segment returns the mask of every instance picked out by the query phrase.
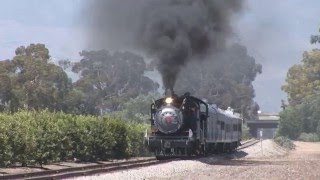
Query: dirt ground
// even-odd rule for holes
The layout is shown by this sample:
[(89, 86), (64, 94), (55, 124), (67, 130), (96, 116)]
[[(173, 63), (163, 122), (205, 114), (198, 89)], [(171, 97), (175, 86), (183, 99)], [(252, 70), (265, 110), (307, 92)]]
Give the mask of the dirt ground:
[(81, 180), (88, 179), (131, 179), (175, 179), (173, 180), (179, 179), (183, 180), (188, 179), (192, 179), (196, 180), (201, 179), (224, 179), (228, 180), (233, 179), (266, 179), (270, 180), (277, 179), (320, 179), (320, 143), (295, 142), (296, 146), (296, 150), (288, 151), (280, 147), (271, 140), (265, 140), (254, 145), (231, 154), (225, 155), (215, 155), (194, 160), (185, 160), (175, 161), (163, 164), (141, 168), (96, 175), (80, 177), (75, 179)]
[(206, 168), (201, 171), (182, 175), (178, 175), (174, 177), (170, 177), (170, 179), (246, 179), (304, 179), (320, 179), (320, 143), (299, 142), (295, 142), (296, 147), (295, 150), (290, 151), (287, 153), (268, 139), (262, 146), (263, 152), (261, 152), (261, 144), (259, 143), (245, 151), (249, 151), (244, 153), (248, 153), (241, 158), (235, 159), (225, 160), (211, 164)]

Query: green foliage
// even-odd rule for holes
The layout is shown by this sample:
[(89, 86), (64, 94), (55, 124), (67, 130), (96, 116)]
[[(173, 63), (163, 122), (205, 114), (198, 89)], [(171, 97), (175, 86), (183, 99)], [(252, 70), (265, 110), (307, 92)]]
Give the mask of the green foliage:
[[(122, 105), (132, 98), (134, 98), (141, 94), (146, 95), (150, 92), (154, 92), (158, 89), (158, 85), (144, 75), (146, 67), (143, 57), (129, 52), (116, 52), (112, 54), (105, 50), (97, 51), (83, 51), (79, 54), (83, 57), (80, 62), (72, 63), (68, 60), (59, 60), (59, 66), (51, 62), (49, 51), (44, 44), (31, 44), (28, 46), (22, 46), (17, 48), (15, 52), (16, 56), (11, 60), (0, 61), (0, 112), (7, 111), (15, 112), (21, 108), (40, 110), (47, 109), (51, 111), (62, 111), (75, 114), (85, 114), (100, 115), (110, 111), (116, 111), (120, 110)], [(79, 75), (79, 79), (73, 84), (64, 70), (70, 68)]]
[(144, 76), (144, 72), (146, 69), (146, 65), (142, 57), (133, 53), (127, 52), (116, 52), (112, 54), (105, 50), (98, 51), (82, 51), (80, 54), (82, 57), (81, 61), (76, 63), (72, 67), (72, 71), (80, 74), (80, 78), (74, 85), (75, 88), (83, 92), (85, 96), (83, 105), (90, 114), (96, 114), (103, 110), (108, 109), (112, 111), (119, 110), (120, 105), (132, 98), (134, 98), (141, 94), (147, 94), (150, 92), (154, 91), (159, 87), (152, 80)]
[(274, 142), (275, 142), (279, 145), (287, 149), (293, 149), (295, 148), (295, 144), (288, 138), (283, 136), (279, 136), (274, 138)]
[(299, 137), (298, 138), (299, 141), (312, 142), (316, 142), (320, 140), (319, 137), (319, 135), (315, 133), (301, 133)]
[[(310, 42), (311, 44), (320, 43), (320, 35), (311, 35)], [(319, 27), (319, 31), (320, 33), (320, 29)]]
[[(301, 64), (297, 64), (291, 67), (287, 73), (286, 84), (282, 88), (288, 95), (289, 106), (281, 113), (280, 125), (279, 126), (278, 135), (290, 136), (290, 138), (297, 139), (305, 141), (319, 141), (320, 133), (320, 108), (319, 110), (320, 102), (320, 49), (314, 49), (309, 52), (304, 52), (302, 62)], [(319, 40), (319, 36), (311, 36), (311, 43), (317, 43)]]
[(120, 158), (140, 155), (144, 153), (143, 142), (143, 136), (146, 126), (111, 117), (98, 117), (66, 114), (61, 112), (53, 113), (46, 111), (19, 111), (14, 114), (0, 113), (0, 166), (9, 166), (18, 163), (24, 166), (34, 164), (40, 165), (63, 160), (74, 159), (78, 159), (82, 161), (106, 160), (110, 158)]
[(0, 153), (0, 165), (2, 166), (6, 166), (10, 164), (13, 157), (13, 152), (11, 151), (12, 147), (7, 145), (11, 142), (12, 142), (8, 133), (11, 131), (10, 126), (11, 126), (10, 123), (11, 117), (9, 120), (6, 115), (2, 114), (0, 114)]
[(303, 130), (303, 124), (302, 120), (299, 115), (298, 109), (297, 109), (293, 107), (289, 107), (280, 113), (280, 121), (278, 131), (278, 136), (287, 136), (292, 139), (296, 139), (300, 134)]
[(64, 107), (64, 99), (67, 95), (71, 86), (71, 81), (62, 68), (50, 62), (50, 58), (49, 51), (44, 44), (31, 44), (26, 47), (22, 46), (16, 49), (16, 55), (12, 60), (2, 61), (0, 63), (0, 106), (2, 106), (2, 110), (6, 109), (15, 112), (20, 108), (37, 109), (43, 109), (47, 108), (51, 110), (62, 110)]
[[(303, 138), (301, 140), (305, 139), (309, 139), (304, 137), (310, 136), (310, 134), (316, 133), (319, 137), (320, 133), (320, 108), (319, 110), (320, 102), (320, 97), (316, 95), (315, 95), (308, 98), (306, 98), (304, 102), (298, 105), (294, 106), (290, 106), (288, 107), (280, 113), (280, 122), (278, 131), (278, 135), (281, 136), (287, 136), (292, 139), (297, 139), (299, 136)], [(300, 134), (303, 133), (305, 134)]]
[(135, 122), (140, 123), (149, 123), (150, 115), (150, 106), (154, 100), (159, 98), (160, 96), (159, 94), (155, 93), (151, 94), (145, 95), (140, 95), (135, 98), (130, 99), (130, 100), (122, 105), (120, 109), (121, 109), (121, 111), (113, 112), (113, 114), (115, 114), (123, 118), (124, 119), (129, 119)]
[(312, 35), (310, 39), (310, 43), (313, 44), (320, 43), (320, 36), (318, 35)]
[(282, 88), (288, 95), (289, 104), (292, 106), (298, 105), (311, 98), (315, 94), (319, 94), (320, 92), (320, 51), (319, 49), (315, 49), (310, 52), (304, 52), (302, 62), (302, 64), (298, 64), (291, 67), (287, 73), (286, 84)]
[(247, 125), (243, 124), (242, 127), (242, 140), (248, 140), (252, 138), (252, 137), (249, 131), (250, 131), (249, 127)]

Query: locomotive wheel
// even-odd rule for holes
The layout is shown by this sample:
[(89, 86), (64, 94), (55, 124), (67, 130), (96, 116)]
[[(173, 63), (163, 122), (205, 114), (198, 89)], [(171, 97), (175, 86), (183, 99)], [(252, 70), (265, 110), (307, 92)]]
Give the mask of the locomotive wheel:
[(218, 146), (217, 142), (214, 146), (213, 144), (212, 150), (212, 153), (217, 154), (219, 153)]
[(216, 147), (216, 151), (218, 154), (223, 152), (223, 144), (221, 143), (217, 143)]
[(206, 155), (207, 154), (206, 149), (206, 144), (202, 144), (204, 145), (201, 145), (202, 155)]
[(233, 142), (232, 145), (231, 152), (234, 152), (236, 150), (237, 146), (237, 142)]
[(226, 143), (222, 143), (222, 153), (225, 153), (227, 148), (226, 147)]
[(225, 146), (225, 150), (227, 153), (231, 152), (231, 144), (230, 143), (226, 143)]
[(206, 154), (205, 149), (205, 144), (201, 144), (199, 141), (196, 146), (195, 155), (202, 156), (200, 155), (205, 155)]

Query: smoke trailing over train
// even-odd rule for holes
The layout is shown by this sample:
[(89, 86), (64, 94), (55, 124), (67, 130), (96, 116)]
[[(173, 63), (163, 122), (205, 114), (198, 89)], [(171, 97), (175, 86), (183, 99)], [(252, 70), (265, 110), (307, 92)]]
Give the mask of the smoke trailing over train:
[(108, 1), (98, 0), (88, 2), (86, 10), (89, 15), (85, 17), (89, 25), (88, 32), (91, 47), (118, 49), (121, 48), (132, 49), (141, 51), (156, 60), (156, 66), (161, 75), (165, 89), (172, 91), (178, 77), (180, 70), (190, 61), (199, 61), (208, 55), (223, 48), (232, 33), (231, 23), (233, 16), (240, 12), (244, 3), (240, 0), (231, 0), (227, 1), (215, 0), (163, 0), (159, 1), (141, 0), (134, 1), (128, 0), (110, 0)]

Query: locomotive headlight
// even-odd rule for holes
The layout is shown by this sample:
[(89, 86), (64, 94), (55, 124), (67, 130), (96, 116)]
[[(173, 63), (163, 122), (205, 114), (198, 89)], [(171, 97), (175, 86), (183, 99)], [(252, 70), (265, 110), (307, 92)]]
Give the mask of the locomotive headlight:
[(169, 97), (165, 99), (165, 101), (167, 104), (171, 104), (173, 101), (174, 100), (170, 97)]

